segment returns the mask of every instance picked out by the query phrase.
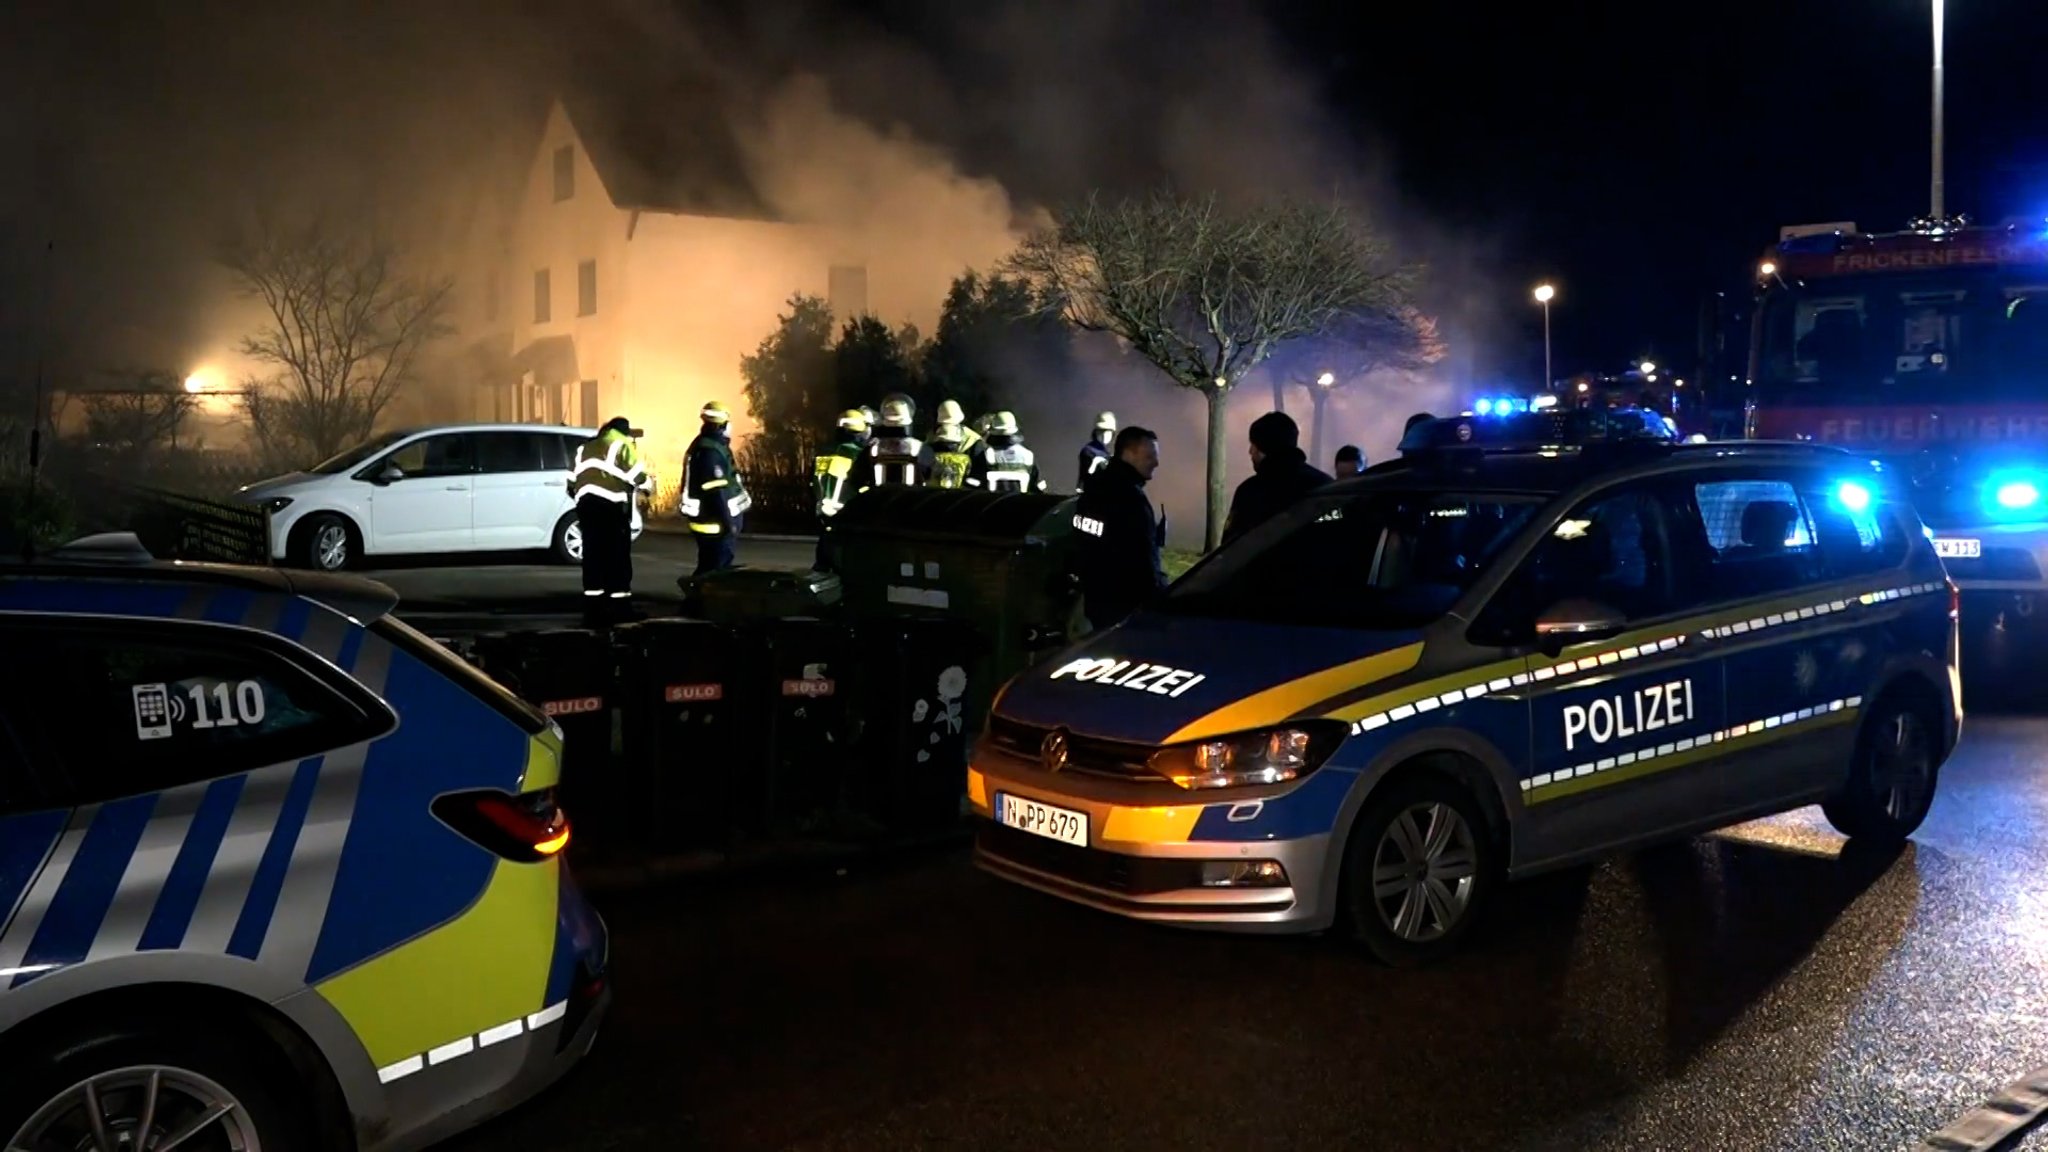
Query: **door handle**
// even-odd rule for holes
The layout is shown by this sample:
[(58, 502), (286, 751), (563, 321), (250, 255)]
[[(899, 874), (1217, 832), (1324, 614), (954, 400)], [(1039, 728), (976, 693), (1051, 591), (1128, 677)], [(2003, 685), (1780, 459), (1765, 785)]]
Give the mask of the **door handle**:
[(455, 492), (459, 492), (468, 490), (466, 485), (450, 485), (445, 488), (446, 491)]

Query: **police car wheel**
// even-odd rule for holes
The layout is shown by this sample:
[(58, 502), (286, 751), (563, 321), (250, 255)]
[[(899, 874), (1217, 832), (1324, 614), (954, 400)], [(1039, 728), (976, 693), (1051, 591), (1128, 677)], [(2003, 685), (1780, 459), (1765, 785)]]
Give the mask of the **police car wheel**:
[(558, 563), (569, 565), (580, 565), (583, 557), (583, 540), (581, 527), (574, 513), (563, 515), (558, 523), (553, 534), (552, 552)]
[(134, 1149), (179, 1147), (261, 1152), (265, 1149), (297, 1150), (319, 1146), (302, 1095), (274, 1067), (223, 1037), (165, 1028), (104, 1035), (68, 1048), (40, 1067), (12, 1073), (21, 1103), (0, 1116), (0, 1133), (12, 1134), (5, 1146), (10, 1152), (86, 1148)]
[(1456, 949), (1469, 932), (1496, 878), (1496, 854), (1484, 815), (1466, 788), (1446, 777), (1429, 772), (1398, 780), (1367, 803), (1352, 828), (1347, 847), (1343, 908), (1353, 935), (1384, 963), (1400, 966), (1428, 963)]
[(1901, 842), (1919, 828), (1932, 804), (1938, 782), (1940, 757), (1937, 712), (1924, 700), (1911, 692), (1893, 691), (1880, 698), (1862, 728), (1850, 776), (1841, 793), (1823, 804), (1823, 812), (1836, 830), (1855, 841), (1879, 844)]

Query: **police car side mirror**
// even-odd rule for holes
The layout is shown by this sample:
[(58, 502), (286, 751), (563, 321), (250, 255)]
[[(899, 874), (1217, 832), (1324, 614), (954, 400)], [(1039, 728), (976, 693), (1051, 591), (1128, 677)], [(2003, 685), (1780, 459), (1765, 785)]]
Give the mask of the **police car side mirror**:
[(1602, 603), (1585, 598), (1568, 598), (1554, 604), (1538, 615), (1535, 630), (1539, 645), (1550, 652), (1570, 644), (1604, 639), (1618, 634), (1625, 629), (1627, 621), (1620, 611)]

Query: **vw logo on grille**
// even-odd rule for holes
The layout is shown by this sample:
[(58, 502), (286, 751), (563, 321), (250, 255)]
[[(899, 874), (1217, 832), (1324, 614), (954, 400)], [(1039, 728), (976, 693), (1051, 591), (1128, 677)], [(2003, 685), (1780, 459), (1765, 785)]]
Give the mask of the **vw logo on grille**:
[(1060, 772), (1067, 764), (1069, 755), (1068, 734), (1064, 728), (1057, 728), (1046, 735), (1041, 746), (1041, 764), (1047, 772)]

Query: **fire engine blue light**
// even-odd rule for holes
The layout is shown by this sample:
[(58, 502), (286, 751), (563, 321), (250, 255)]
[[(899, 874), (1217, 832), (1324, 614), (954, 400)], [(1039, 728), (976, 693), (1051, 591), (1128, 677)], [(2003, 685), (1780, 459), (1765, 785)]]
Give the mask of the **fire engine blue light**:
[(1871, 495), (1868, 489), (1861, 484), (1853, 481), (1845, 481), (1839, 485), (1836, 491), (1836, 499), (1847, 511), (1860, 512), (1867, 510), (1871, 501)]
[(1483, 416), (1491, 414), (1493, 410), (1493, 401), (1489, 398), (1481, 398), (1475, 402), (1474, 410), (1477, 415)]

